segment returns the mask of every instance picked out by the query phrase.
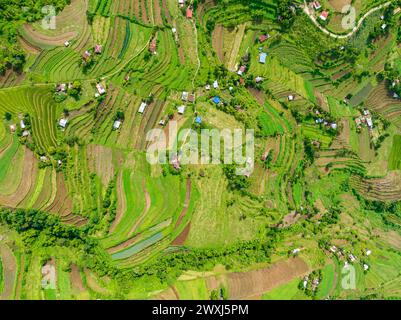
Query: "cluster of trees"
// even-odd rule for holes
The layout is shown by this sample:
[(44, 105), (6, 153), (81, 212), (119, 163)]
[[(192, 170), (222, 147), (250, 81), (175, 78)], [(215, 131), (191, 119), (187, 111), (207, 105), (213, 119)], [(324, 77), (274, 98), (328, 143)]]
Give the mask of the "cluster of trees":
[(250, 182), (249, 179), (242, 175), (238, 175), (236, 172), (236, 166), (234, 165), (226, 165), (223, 167), (223, 171), (225, 175), (228, 180), (228, 185), (229, 189), (233, 190), (244, 191), (250, 186)]
[(346, 62), (354, 65), (359, 55), (359, 51), (355, 48), (351, 46), (343, 47), (345, 46), (340, 46), (319, 53), (317, 57), (318, 61), (322, 64), (322, 67), (326, 69), (337, 65), (341, 62)]
[(310, 163), (310, 164), (314, 164), (313, 163), (315, 159), (315, 149), (310, 139), (305, 139), (304, 141), (304, 145), (305, 157), (306, 161)]
[(283, 30), (287, 30), (288, 29), (293, 25), (297, 12), (297, 8), (293, 5), (293, 1), (289, 0), (281, 0), (283, 1), (278, 1), (277, 8), (278, 20)]
[(14, 211), (9, 209), (0, 209), (0, 223), (6, 225), (15, 230), (21, 235), (25, 244), (29, 247), (38, 242), (42, 246), (69, 246), (82, 249), (86, 252), (91, 252), (95, 246), (94, 242), (87, 238), (81, 230), (77, 228), (63, 224), (57, 216), (48, 214), (37, 210), (26, 210), (18, 209)]
[(210, 294), (210, 300), (228, 300), (228, 294), (227, 289), (223, 286), (220, 287), (220, 288), (212, 290)]
[(26, 22), (33, 22), (42, 19), (46, 13), (42, 12), (42, 8), (47, 5), (51, 5), (55, 8), (56, 12), (62, 9), (65, 5), (70, 3), (70, 0), (0, 0), (0, 74), (6, 72), (6, 69), (13, 68), (16, 70), (21, 70), (25, 62), (25, 55), (23, 51), (19, 46), (17, 41), (18, 29), (19, 26)]
[(82, 83), (76, 80), (71, 83), (67, 85), (67, 88), (65, 92), (58, 91), (57, 88), (54, 90), (53, 97), (54, 100), (59, 103), (64, 101), (68, 96), (72, 97), (77, 100), (78, 100), (82, 92)]
[[(155, 275), (162, 281), (173, 280), (186, 270), (209, 270), (219, 263), (225, 265), (228, 270), (237, 265), (247, 266), (254, 263), (269, 262), (277, 245), (282, 239), (282, 230), (275, 228), (267, 228), (263, 239), (241, 242), (221, 248), (196, 249), (186, 250), (162, 256), (158, 259), (141, 265), (133, 270), (118, 270), (101, 248), (97, 240), (89, 235), (90, 228), (79, 228), (63, 224), (58, 217), (47, 213), (35, 210), (24, 210), (20, 209), (14, 210), (2, 208), (0, 212), (0, 223), (16, 231), (21, 235), (27, 251), (34, 247), (47, 247), (52, 246), (69, 247), (77, 252), (80, 264), (91, 269), (100, 276), (110, 275), (120, 282), (121, 286), (129, 288), (131, 281), (139, 277)], [(223, 289), (222, 295), (224, 299), (225, 294)]]
[(395, 68), (390, 68), (386, 70), (386, 79), (388, 80), (389, 86), (389, 90), (394, 93), (398, 95), (398, 97), (401, 97), (401, 73)]
[(280, 229), (268, 229), (268, 230), (263, 240), (255, 240), (237, 243), (227, 247), (202, 249), (193, 248), (189, 251), (185, 251), (162, 256), (155, 262), (141, 266), (134, 271), (134, 276), (139, 277), (145, 275), (156, 275), (162, 281), (166, 281), (174, 279), (186, 270), (207, 270), (212, 268), (217, 264), (223, 264), (229, 270), (233, 268), (235, 264), (239, 264), (243, 266), (255, 263), (267, 262), (271, 262), (271, 256), (278, 242), (283, 238)]

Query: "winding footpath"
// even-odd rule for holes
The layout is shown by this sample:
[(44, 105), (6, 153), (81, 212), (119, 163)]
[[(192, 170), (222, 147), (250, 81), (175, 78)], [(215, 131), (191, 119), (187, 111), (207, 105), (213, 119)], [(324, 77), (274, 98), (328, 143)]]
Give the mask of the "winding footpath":
[(308, 5), (307, 6), (306, 0), (304, 0), (304, 5), (302, 6), (303, 10), (309, 17), (316, 26), (323, 32), (333, 38), (340, 39), (345, 39), (350, 37), (359, 30), (359, 29), (366, 18), (373, 13), (386, 7), (390, 5), (392, 1), (389, 1), (370, 10), (364, 14), (358, 22), (358, 23), (352, 30), (352, 31), (347, 34), (343, 35), (339, 35), (331, 32), (322, 26), (321, 26), (313, 12)]

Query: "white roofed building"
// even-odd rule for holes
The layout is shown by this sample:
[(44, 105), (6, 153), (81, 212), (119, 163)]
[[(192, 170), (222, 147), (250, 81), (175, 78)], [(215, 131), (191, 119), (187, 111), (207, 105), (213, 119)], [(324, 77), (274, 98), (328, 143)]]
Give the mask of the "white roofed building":
[(185, 105), (181, 105), (183, 106), (179, 106), (177, 109), (179, 114), (183, 115), (185, 111), (185, 107), (186, 109)]
[(121, 121), (117, 120), (116, 120), (113, 125), (113, 129), (116, 130), (118, 130), (119, 129), (121, 125)]
[(67, 126), (68, 120), (63, 118), (64, 119), (60, 119), (59, 124), (62, 128), (65, 128)]
[(144, 102), (142, 102), (139, 108), (138, 112), (142, 114), (144, 113), (145, 109), (147, 106), (148, 105)]

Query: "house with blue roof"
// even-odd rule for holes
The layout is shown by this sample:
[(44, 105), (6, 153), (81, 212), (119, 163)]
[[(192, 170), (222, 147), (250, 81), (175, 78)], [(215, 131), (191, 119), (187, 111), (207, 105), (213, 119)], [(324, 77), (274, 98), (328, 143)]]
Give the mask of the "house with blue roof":
[(213, 98), (213, 102), (216, 104), (219, 104), (221, 100), (220, 99), (218, 96), (216, 96)]
[(259, 61), (260, 63), (265, 64), (266, 62), (267, 54), (263, 52), (260, 54)]
[(201, 124), (202, 122), (202, 118), (198, 116), (197, 118), (196, 116), (195, 123), (197, 124)]

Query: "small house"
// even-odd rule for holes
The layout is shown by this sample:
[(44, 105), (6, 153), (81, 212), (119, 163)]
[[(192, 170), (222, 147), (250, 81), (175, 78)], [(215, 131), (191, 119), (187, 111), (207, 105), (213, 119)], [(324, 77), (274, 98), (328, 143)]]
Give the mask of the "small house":
[(69, 119), (63, 119), (65, 118), (61, 119), (60, 118), (59, 125), (63, 128), (65, 128), (67, 126), (68, 120)]
[(314, 1), (313, 0), (312, 5), (315, 10), (320, 10), (322, 8), (320, 2), (316, 1)]
[(193, 11), (191, 7), (188, 7), (186, 11), (186, 18), (188, 19), (192, 19), (193, 17)]
[(373, 127), (373, 122), (371, 117), (366, 117), (366, 123), (369, 129), (372, 129)]
[(157, 43), (156, 38), (153, 38), (150, 43), (149, 46), (149, 50), (152, 54), (156, 54), (157, 47)]
[(266, 62), (267, 54), (263, 52), (262, 52), (259, 57), (259, 61), (261, 64), (265, 64)]
[(288, 101), (294, 101), (295, 97), (293, 95), (289, 95), (288, 97)]
[(66, 91), (66, 87), (67, 87), (65, 83), (60, 83), (62, 84), (58, 84), (56, 87), (56, 90), (59, 92), (64, 92)]
[(218, 89), (219, 87), (218, 82), (216, 79), (213, 83), (213, 87), (214, 89)]
[(159, 125), (164, 126), (166, 122), (166, 121), (162, 119), (162, 120), (159, 121)]
[(356, 257), (352, 254), (349, 254), (349, 258), (351, 262), (355, 262), (356, 261)]
[(336, 123), (332, 123), (331, 125), (330, 123), (330, 127), (334, 130), (338, 129), (337, 128), (337, 124)]
[(195, 118), (195, 123), (197, 124), (201, 124), (202, 122), (202, 118), (198, 116)]
[(10, 132), (12, 133), (16, 131), (16, 126), (17, 125), (13, 124), (11, 125), (10, 126)]
[(363, 264), (363, 267), (366, 272), (369, 268), (370, 267), (366, 264)]
[(101, 95), (102, 95), (106, 93), (106, 91), (103, 85), (99, 83), (96, 85), (97, 90), (100, 96)]
[(367, 255), (365, 256), (369, 256), (372, 252), (371, 250), (367, 249), (365, 253)]
[(190, 103), (194, 103), (195, 101), (195, 95), (193, 92), (191, 95), (190, 93), (188, 100)]
[(181, 96), (182, 101), (187, 101), (188, 99), (188, 94), (189, 96), (188, 92), (184, 91), (182, 94), (182, 98)]
[(217, 96), (216, 95), (213, 99), (213, 101), (215, 104), (219, 104), (221, 101), (219, 97)]
[(179, 114), (183, 115), (185, 111), (186, 108), (185, 105), (182, 105), (177, 108)]
[(243, 74), (246, 70), (246, 66), (241, 66), (238, 71), (237, 74), (241, 76), (243, 75)]
[(139, 108), (138, 112), (142, 114), (144, 113), (145, 109), (147, 106), (148, 105), (144, 102), (142, 102)]
[(26, 126), (23, 120), (22, 121), (21, 119), (20, 124), (21, 129), (25, 129), (26, 127)]
[(317, 124), (320, 124), (324, 122), (325, 121), (321, 118), (319, 118), (315, 120), (316, 125)]
[(265, 79), (259, 76), (255, 78), (255, 82), (258, 83), (262, 82), (262, 81)]
[(178, 157), (174, 157), (173, 161), (172, 159), (172, 164), (174, 168), (174, 169), (179, 170), (181, 169), (180, 164)]
[(384, 30), (387, 28), (387, 24), (383, 24), (381, 27), (383, 31)]
[(320, 149), (321, 145), (321, 143), (319, 141), (315, 140), (313, 142), (312, 140), (312, 145), (318, 149)]
[(326, 21), (329, 15), (329, 12), (327, 11), (323, 11), (320, 16), (320, 18), (322, 21)]
[(175, 33), (177, 32), (176, 28), (172, 28), (172, 33), (176, 34)]
[(118, 130), (119, 129), (121, 125), (121, 121), (117, 120), (116, 120), (113, 125), (113, 129), (116, 130)]
[(70, 46), (70, 42), (68, 41), (67, 41), (64, 43), (65, 47), (69, 47)]
[(40, 159), (41, 162), (47, 162), (48, 160), (49, 159), (45, 156), (41, 156)]
[(178, 0), (178, 2), (181, 7), (185, 4), (185, 0)]
[(293, 254), (296, 254), (300, 252), (301, 250), (298, 248), (294, 249), (292, 251)]
[(87, 62), (91, 56), (91, 53), (88, 51), (84, 51), (86, 52), (82, 55), (84, 56), (82, 57), (85, 62)]
[(96, 44), (94, 50), (95, 53), (97, 54), (101, 54), (102, 52), (102, 45), (98, 44)]
[(262, 43), (269, 39), (270, 36), (267, 34), (259, 36), (258, 40), (259, 40), (260, 43)]
[(22, 132), (22, 136), (25, 137), (29, 136), (29, 134), (30, 134), (28, 130), (26, 130)]
[(209, 91), (211, 88), (211, 87), (208, 83), (205, 87), (205, 90)]

